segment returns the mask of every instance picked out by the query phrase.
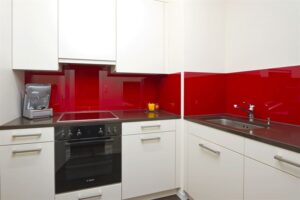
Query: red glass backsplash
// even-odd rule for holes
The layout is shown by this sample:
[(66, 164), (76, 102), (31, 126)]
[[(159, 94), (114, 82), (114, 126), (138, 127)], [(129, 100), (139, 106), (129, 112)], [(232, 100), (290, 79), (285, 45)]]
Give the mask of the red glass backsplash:
[[(247, 114), (233, 108), (233, 104), (238, 104), (242, 105), (244, 101), (255, 105), (255, 117), (265, 119), (270, 116), (271, 120), (296, 124), (300, 124), (300, 66), (295, 66), (293, 67), (286, 67), (234, 73), (222, 74), (192, 73), (185, 73), (185, 115), (192, 115), (214, 113), (227, 113), (241, 115), (245, 116)], [(219, 95), (214, 93), (220, 93)]]
[(114, 74), (110, 73), (109, 67), (88, 65), (64, 65), (62, 72), (25, 72), (25, 83), (52, 83), (52, 88), (50, 106), (57, 112), (96, 110), (117, 110), (140, 109), (146, 109), (149, 102), (159, 103), (161, 109), (180, 115), (180, 74), (162, 75), (128, 74)]
[(185, 93), (184, 98), (184, 114), (187, 115), (212, 114), (215, 113), (224, 113), (226, 109), (226, 89), (225, 82), (226, 76), (223, 74), (206, 73), (202, 73), (184, 72), (184, 89)]

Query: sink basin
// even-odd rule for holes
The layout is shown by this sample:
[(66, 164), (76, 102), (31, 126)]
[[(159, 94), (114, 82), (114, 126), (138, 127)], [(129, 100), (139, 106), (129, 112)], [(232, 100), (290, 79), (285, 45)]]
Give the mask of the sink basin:
[(240, 121), (232, 119), (226, 118), (214, 118), (212, 119), (206, 119), (206, 121), (211, 122), (217, 124), (218, 124), (229, 127), (242, 130), (252, 130), (256, 129), (265, 128), (264, 126), (258, 124), (254, 124)]

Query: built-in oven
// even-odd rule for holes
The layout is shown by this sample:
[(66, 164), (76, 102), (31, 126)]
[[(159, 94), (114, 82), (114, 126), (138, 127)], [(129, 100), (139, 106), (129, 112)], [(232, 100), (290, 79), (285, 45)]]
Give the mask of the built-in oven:
[(56, 194), (78, 190), (121, 182), (121, 123), (110, 123), (108, 124), (81, 126), (63, 126), (55, 127), (55, 182)]

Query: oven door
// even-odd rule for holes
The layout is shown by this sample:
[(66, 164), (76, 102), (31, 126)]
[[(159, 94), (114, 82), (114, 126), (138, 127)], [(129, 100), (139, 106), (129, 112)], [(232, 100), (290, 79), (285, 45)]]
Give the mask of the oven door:
[(56, 194), (71, 191), (94, 187), (121, 182), (121, 136), (116, 136), (114, 137), (110, 137), (72, 141), (55, 141), (55, 153), (56, 183)]

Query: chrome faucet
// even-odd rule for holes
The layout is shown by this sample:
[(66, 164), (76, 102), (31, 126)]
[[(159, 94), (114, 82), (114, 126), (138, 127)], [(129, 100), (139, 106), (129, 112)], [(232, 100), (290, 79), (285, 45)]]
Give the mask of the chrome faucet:
[(248, 104), (249, 108), (248, 106), (248, 109), (245, 108), (238, 105), (239, 104), (234, 104), (233, 107), (242, 111), (246, 112), (248, 114), (248, 118), (250, 122), (253, 122), (254, 120), (254, 111), (255, 105), (249, 103), (243, 102), (244, 104)]

